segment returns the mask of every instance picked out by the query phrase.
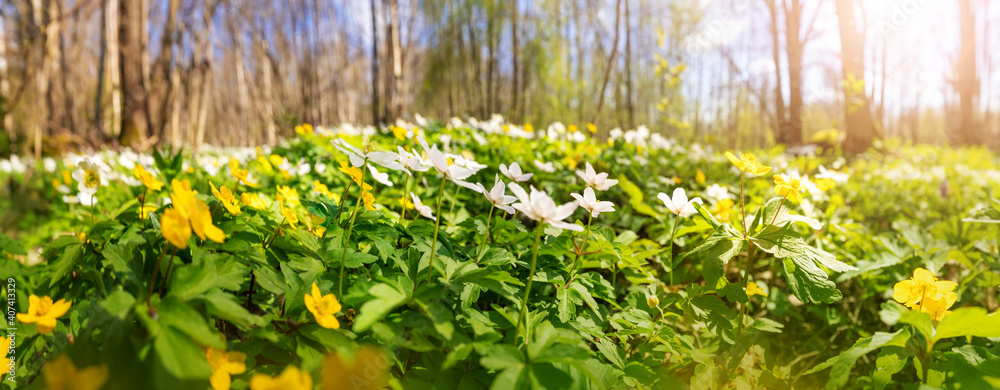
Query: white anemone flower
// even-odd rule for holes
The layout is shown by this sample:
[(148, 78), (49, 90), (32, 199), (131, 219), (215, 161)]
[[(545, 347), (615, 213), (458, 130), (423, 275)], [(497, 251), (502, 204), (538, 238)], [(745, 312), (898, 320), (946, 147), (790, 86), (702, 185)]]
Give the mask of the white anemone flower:
[(575, 193), (569, 194), (576, 199), (580, 206), (590, 212), (592, 217), (599, 217), (600, 213), (605, 212), (614, 212), (614, 203), (607, 201), (598, 201), (593, 188), (589, 187), (585, 188), (583, 196)]
[(463, 180), (475, 173), (472, 169), (454, 164), (449, 165), (447, 156), (437, 148), (437, 145), (429, 146), (423, 138), (419, 138), (418, 140), (427, 153), (429, 158), (435, 169), (443, 175), (447, 179), (461, 186), (477, 191), (480, 190), (473, 184)]
[(509, 167), (504, 165), (505, 164), (500, 164), (500, 169), (501, 173), (511, 180), (517, 182), (523, 182), (528, 180), (534, 175), (531, 173), (524, 173), (521, 168), (517, 162), (512, 162)]
[(708, 197), (716, 201), (727, 199), (731, 199), (731, 196), (727, 187), (725, 186), (721, 186), (718, 184), (712, 184), (706, 189), (706, 193)]
[(847, 182), (850, 176), (849, 174), (827, 169), (824, 166), (820, 165), (819, 168), (820, 173), (815, 175), (815, 179), (831, 179), (838, 184), (842, 184)]
[(515, 183), (510, 183), (510, 190), (517, 196), (519, 202), (511, 206), (528, 217), (541, 223), (547, 223), (555, 227), (579, 232), (583, 231), (584, 227), (574, 224), (562, 221), (571, 216), (578, 206), (576, 201), (557, 206), (552, 198), (543, 191), (539, 191), (531, 185), (530, 190), (530, 196), (522, 187)]
[(75, 195), (63, 195), (62, 200), (67, 204), (79, 204), (79, 198)]
[(433, 211), (431, 207), (423, 204), (419, 198), (412, 192), (410, 192), (411, 197), (415, 208), (421, 215), (432, 220), (436, 221), (436, 217), (433, 215)]
[(341, 139), (335, 139), (331, 143), (341, 151), (349, 156), (351, 164), (356, 167), (361, 167), (364, 163), (366, 159), (371, 162), (393, 170), (405, 170), (405, 168), (398, 160), (398, 155), (394, 153), (381, 151), (373, 151), (365, 153), (356, 147)]
[(408, 152), (400, 146), (397, 146), (398, 152), (398, 157), (403, 166), (412, 171), (425, 172), (433, 166), (429, 162), (423, 159), (419, 154)]
[(505, 184), (497, 177), (495, 177), (495, 183), (492, 189), (488, 190), (480, 183), (476, 184), (485, 197), (496, 207), (510, 214), (512, 214), (516, 211), (509, 205), (519, 199), (517, 197), (505, 195)]
[(107, 180), (102, 176), (100, 166), (92, 161), (88, 157), (78, 164), (77, 169), (73, 172), (72, 176), (78, 183), (78, 190), (83, 194), (92, 195), (96, 193), (99, 187), (107, 185)]
[(689, 200), (684, 189), (679, 187), (674, 190), (672, 198), (663, 193), (659, 193), (657, 197), (659, 198), (672, 213), (681, 217), (687, 217), (697, 212), (694, 203), (703, 204), (701, 198), (697, 197)]
[(388, 173), (379, 172), (374, 165), (367, 165), (371, 173), (373, 178), (378, 182), (386, 186), (391, 187), (394, 185), (388, 178)]
[(598, 190), (603, 191), (607, 190), (618, 183), (618, 180), (612, 179), (608, 179), (608, 172), (597, 173), (591, 164), (587, 162), (584, 171), (577, 170), (576, 173), (585, 183), (587, 187), (592, 187)]
[(536, 159), (535, 161), (534, 159), (534, 165), (539, 169), (543, 171), (548, 173), (552, 173), (556, 171), (556, 169), (553, 163), (549, 162), (550, 163), (545, 163), (540, 161)]
[(81, 191), (76, 197), (82, 206), (90, 207), (96, 205), (98, 199), (95, 195), (91, 194), (86, 194)]

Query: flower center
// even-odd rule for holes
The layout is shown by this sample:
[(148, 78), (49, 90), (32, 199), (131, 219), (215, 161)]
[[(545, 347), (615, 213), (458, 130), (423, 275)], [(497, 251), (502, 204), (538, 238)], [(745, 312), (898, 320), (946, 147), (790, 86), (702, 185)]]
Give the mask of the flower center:
[(90, 170), (86, 170), (84, 176), (84, 183), (86, 187), (91, 188), (95, 188), (99, 186), (100, 180), (96, 172)]

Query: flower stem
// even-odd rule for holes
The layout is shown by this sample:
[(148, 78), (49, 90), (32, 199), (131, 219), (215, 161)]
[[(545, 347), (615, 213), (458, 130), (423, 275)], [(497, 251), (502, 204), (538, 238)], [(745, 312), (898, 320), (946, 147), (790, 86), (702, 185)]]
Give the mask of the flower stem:
[[(743, 273), (740, 274), (741, 278), (741, 284), (744, 290), (745, 291), (749, 282), (750, 268), (752, 265), (753, 249), (753, 245), (748, 245), (747, 258), (743, 268)], [(748, 298), (748, 302), (740, 305), (738, 331), (737, 336), (741, 335), (744, 327), (744, 320), (746, 313), (746, 309), (749, 304), (749, 296)]]
[[(348, 185), (345, 189), (340, 199), (337, 217), (336, 217), (338, 226), (341, 223), (340, 218), (345, 204), (347, 200), (347, 196), (349, 195), (349, 190), (354, 183), (352, 179)], [(360, 201), (360, 196), (359, 199)]]
[(786, 194), (782, 199), (777, 210), (776, 210), (771, 222), (770, 221), (769, 225), (773, 225), (774, 221), (775, 223), (776, 218), (779, 213), (784, 202), (787, 197), (787, 192)]
[(680, 217), (679, 215), (676, 215), (673, 222), (670, 236), (669, 247), (668, 251), (669, 255), (670, 267), (668, 275), (669, 275), (669, 285), (672, 289), (673, 285), (673, 277), (674, 271), (673, 256), (674, 258), (673, 251), (674, 239), (676, 230)]
[[(350, 241), (350, 236), (352, 232), (355, 219), (359, 208), (363, 200), (362, 194), (364, 190), (363, 185), (366, 172), (365, 168), (366, 166), (367, 160), (366, 158), (361, 168), (362, 172), (361, 183), (359, 187), (360, 192), (354, 209), (348, 225), (348, 230), (344, 236), (344, 240), (342, 246), (342, 256), (340, 264), (340, 269), (338, 281), (338, 296), (343, 296), (343, 281), (345, 265), (348, 248)], [(338, 222), (339, 220), (339, 214), (338, 216)]]
[(156, 277), (158, 273), (160, 265), (162, 261), (164, 253), (166, 248), (162, 249), (156, 263), (155, 264), (154, 269), (148, 284), (149, 284), (147, 296), (147, 306), (151, 306), (151, 297), (155, 283)]
[(588, 213), (588, 221), (585, 230), (584, 239), (582, 245), (578, 248), (576, 256), (570, 273), (571, 275), (570, 279), (572, 280), (576, 272), (581, 257), (586, 247), (589, 237), (590, 229), (592, 221), (593, 215)]
[(528, 342), (528, 329), (526, 315), (528, 302), (534, 274), (535, 272), (537, 256), (537, 252), (543, 230), (541, 222), (536, 228), (536, 234), (532, 252), (532, 258), (528, 277), (523, 298), (522, 299), (521, 310), (515, 334), (519, 336), (522, 323), (524, 323), (525, 331), (525, 341), (524, 345), (527, 346)]
[(495, 208), (495, 203), (491, 207), (487, 220), (486, 225), (486, 231), (480, 247), (477, 251), (475, 259), (475, 262), (478, 266), (479, 257), (482, 253), (484, 249), (490, 233), (490, 226), (492, 219), (492, 215)]
[(407, 210), (406, 203), (407, 187), (408, 189), (410, 179), (410, 175), (407, 175), (404, 184), (401, 199), (400, 197), (402, 209), (400, 215), (399, 223), (402, 224), (403, 221), (405, 221), (405, 215)]
[(439, 189), (435, 213), (436, 217), (435, 224), (435, 229), (431, 249), (431, 255), (428, 266), (428, 277), (427, 282), (430, 283), (433, 275), (433, 264), (436, 254), (436, 247), (440, 223), (442, 216), (440, 212), (443, 198), (444, 185), (447, 180), (446, 178), (442, 177), (441, 183)]
[(176, 252), (178, 248), (174, 247), (172, 251), (168, 261), (168, 265), (165, 271), (163, 280), (160, 285), (159, 294), (162, 298), (164, 287), (168, 280), (172, 266), (172, 262)]
[(748, 230), (746, 222), (745, 205), (744, 187), (744, 183), (745, 175), (746, 171), (744, 170), (741, 175), (740, 190), (741, 209), (743, 229), (744, 231), (744, 238), (748, 237)]

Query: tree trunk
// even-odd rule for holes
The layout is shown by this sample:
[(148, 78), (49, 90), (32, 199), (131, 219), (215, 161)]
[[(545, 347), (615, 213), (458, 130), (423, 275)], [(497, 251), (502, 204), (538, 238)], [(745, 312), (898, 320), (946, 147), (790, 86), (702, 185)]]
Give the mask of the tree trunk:
[(977, 74), (976, 55), (975, 17), (972, 9), (971, 0), (958, 0), (959, 5), (960, 51), (956, 66), (957, 79), (954, 84), (959, 95), (960, 117), (959, 137), (962, 144), (969, 145), (981, 144), (982, 140), (978, 133), (976, 117), (974, 106), (978, 95), (979, 83)]
[(389, 42), (392, 64), (392, 70), (391, 105), (390, 114), (387, 120), (393, 122), (401, 115), (402, 101), (400, 94), (402, 90), (402, 52), (399, 29), (400, 29), (398, 9), (398, 0), (388, 0), (389, 6)]
[(775, 80), (774, 99), (775, 113), (774, 130), (778, 138), (784, 137), (787, 130), (790, 126), (786, 119), (786, 109), (783, 95), (782, 76), (780, 53), (781, 46), (779, 28), (779, 18), (778, 11), (775, 0), (765, 0), (771, 19), (770, 30), (772, 41), (772, 58), (775, 68)]
[(626, 98), (627, 120), (627, 125), (630, 130), (635, 128), (634, 114), (633, 95), (632, 67), (631, 64), (632, 60), (631, 51), (631, 26), (630, 7), (629, 0), (624, 1), (626, 23), (625, 56)]
[(120, 16), (119, 25), (119, 64), (122, 77), (122, 90), (124, 101), (121, 123), (121, 132), (119, 139), (121, 145), (129, 146), (136, 150), (145, 150), (150, 135), (148, 126), (149, 118), (146, 88), (143, 78), (143, 59), (145, 49), (142, 45), (143, 37), (142, 20), (144, 16), (141, 11), (142, 7), (136, 2), (124, 0), (119, 2), (119, 12)]
[(378, 28), (376, 8), (376, 0), (370, 0), (372, 31), (372, 58), (371, 77), (372, 83), (371, 87), (372, 91), (371, 107), (372, 113), (372, 124), (376, 126), (383, 122), (380, 116), (379, 91), (379, 76), (378, 33)]
[(786, 49), (786, 55), (789, 69), (788, 73), (789, 77), (790, 97), (788, 112), (787, 125), (780, 129), (777, 141), (787, 145), (797, 145), (802, 143), (802, 117), (803, 101), (802, 86), (803, 78), (802, 74), (804, 41), (800, 35), (800, 29), (802, 14), (802, 6), (799, 0), (791, 0), (791, 6), (785, 1)]
[(598, 98), (598, 103), (597, 108), (590, 122), (595, 122), (599, 118), (604, 104), (606, 88), (616, 59), (619, 38), (621, 7), (621, 0), (617, 0), (616, 4), (614, 33), (612, 43), (611, 51), (604, 74), (602, 86)]
[(3, 127), (10, 143), (12, 152), (14, 152), (17, 139), (17, 133), (14, 128), (13, 120), (13, 116), (11, 115), (12, 103), (8, 100), (10, 96), (10, 86), (8, 69), (8, 65), (6, 59), (6, 47), (7, 43), (6, 28), (6, 15), (0, 15), (0, 95), (3, 99), (0, 103), (0, 123)]
[[(836, 0), (836, 6), (842, 49), (841, 57), (844, 80), (863, 80), (864, 74), (864, 49), (866, 32), (863, 22), (856, 17), (855, 8), (859, 5), (853, 0)], [(877, 133), (873, 122), (868, 98), (863, 88), (860, 92), (844, 81), (844, 99), (847, 137), (843, 146), (846, 153), (861, 153), (870, 148)]]
[(512, 54), (512, 70), (513, 82), (511, 94), (511, 117), (518, 122), (522, 121), (517, 116), (520, 100), (519, 92), (520, 76), (519, 72), (518, 21), (519, 10), (517, 0), (510, 0), (511, 14)]

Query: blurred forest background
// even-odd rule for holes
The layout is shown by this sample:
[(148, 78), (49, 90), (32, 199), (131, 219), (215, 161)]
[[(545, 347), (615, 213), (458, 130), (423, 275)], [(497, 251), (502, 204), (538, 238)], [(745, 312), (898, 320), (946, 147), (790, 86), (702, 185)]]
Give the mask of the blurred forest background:
[(1000, 80), (995, 76), (1000, 54), (988, 50), (1000, 44), (1000, 3), (985, 0), (288, 0), (2, 0), (0, 12), (0, 153), (42, 154), (77, 146), (129, 146), (142, 150), (153, 146), (273, 144), (298, 124), (386, 124), (420, 115), (437, 119), (502, 116), (511, 122), (541, 128), (555, 121), (581, 126), (594, 122), (601, 137), (614, 127), (631, 128), (642, 125), (680, 139), (746, 147), (783, 143), (789, 145), (841, 143), (846, 152), (864, 151), (880, 138), (894, 137), (921, 143), (996, 145), (1000, 134)]

